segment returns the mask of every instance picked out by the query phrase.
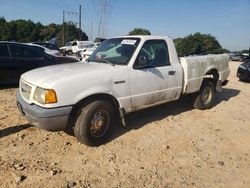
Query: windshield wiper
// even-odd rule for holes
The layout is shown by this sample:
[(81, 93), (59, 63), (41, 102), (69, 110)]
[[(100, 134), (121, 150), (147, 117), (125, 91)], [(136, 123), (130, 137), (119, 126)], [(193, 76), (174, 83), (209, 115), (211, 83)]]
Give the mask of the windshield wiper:
[(102, 63), (111, 64), (109, 65), (115, 66), (115, 64), (111, 62), (106, 59), (102, 59), (102, 60), (96, 62)]
[(104, 63), (109, 64), (113, 66), (115, 66), (115, 64), (105, 59), (99, 60), (94, 60), (88, 59), (87, 61), (88, 63), (91, 62)]
[(105, 63), (109, 64), (113, 66), (115, 66), (115, 64), (110, 61), (109, 61), (105, 59), (104, 58)]

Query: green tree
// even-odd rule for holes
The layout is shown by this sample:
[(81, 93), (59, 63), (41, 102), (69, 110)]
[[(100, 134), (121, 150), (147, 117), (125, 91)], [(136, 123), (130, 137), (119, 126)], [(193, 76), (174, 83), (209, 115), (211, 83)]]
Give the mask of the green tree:
[(140, 28), (136, 28), (134, 29), (128, 33), (130, 34), (128, 35), (151, 35), (150, 31), (146, 29)]
[(34, 40), (33, 35), (34, 37), (33, 33), (34, 27), (35, 29), (36, 24), (30, 20), (27, 21), (25, 20), (20, 19), (15, 21), (16, 29), (15, 27), (16, 31), (16, 40), (20, 42), (32, 42)]
[(52, 23), (40, 29), (40, 31), (39, 35), (43, 42), (50, 40), (52, 38), (56, 37), (58, 33), (59, 33), (61, 28), (60, 25), (59, 25)]
[[(43, 42), (51, 40), (52, 38), (56, 38), (57, 39), (57, 43), (61, 45), (65, 44), (61, 44), (62, 32), (62, 25), (52, 23), (48, 25), (43, 26), (40, 22), (36, 23), (30, 20), (25, 20), (21, 19), (13, 21), (7, 22), (4, 17), (0, 17), (0, 40), (5, 41), (29, 42), (34, 42), (36, 41)], [(79, 40), (88, 40), (88, 36), (82, 30), (78, 31), (80, 30), (74, 25), (70, 23), (65, 23), (65, 36), (66, 40), (64, 41), (76, 40), (74, 39), (79, 39), (79, 32), (81, 32), (82, 39)]]
[(102, 42), (107, 39), (104, 38), (98, 37), (97, 37), (94, 42)]
[(8, 34), (9, 30), (8, 23), (6, 21), (4, 17), (0, 17), (0, 42), (1, 40), (3, 41), (8, 40), (9, 36), (9, 32)]
[[(70, 42), (68, 41), (79, 40), (88, 40), (88, 37), (86, 33), (82, 31), (80, 31), (81, 33), (81, 39), (79, 39), (79, 28), (78, 28), (72, 23), (68, 22), (64, 24), (64, 29), (65, 43)], [(62, 28), (60, 25), (60, 30), (57, 34), (58, 44), (61, 44), (59, 45), (63, 46), (61, 39), (62, 39)]]
[(175, 45), (179, 56), (198, 55), (213, 54), (217, 54), (227, 52), (227, 50), (222, 48), (222, 47), (219, 43), (214, 36), (212, 36), (209, 34), (202, 34), (198, 32), (199, 33), (192, 34), (187, 36), (183, 38), (178, 38), (174, 40)]

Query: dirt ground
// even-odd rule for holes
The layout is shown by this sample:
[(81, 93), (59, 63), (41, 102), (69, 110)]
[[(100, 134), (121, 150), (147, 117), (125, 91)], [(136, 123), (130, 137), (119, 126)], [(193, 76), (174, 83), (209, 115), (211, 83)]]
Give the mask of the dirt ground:
[(105, 187), (226, 187), (250, 187), (250, 83), (239, 82), (235, 75), (240, 62), (230, 62), (231, 73), (228, 84), (222, 93), (217, 94), (215, 106), (209, 110), (201, 111), (192, 108), (185, 97), (179, 101), (159, 106), (131, 114), (128, 118), (129, 125), (125, 128), (119, 127), (114, 130), (114, 135), (107, 144), (94, 148), (79, 144), (75, 138), (62, 132), (49, 132), (32, 127), (27, 122), (19, 113), (15, 104), (15, 96), (16, 88), (0, 89), (0, 187)]

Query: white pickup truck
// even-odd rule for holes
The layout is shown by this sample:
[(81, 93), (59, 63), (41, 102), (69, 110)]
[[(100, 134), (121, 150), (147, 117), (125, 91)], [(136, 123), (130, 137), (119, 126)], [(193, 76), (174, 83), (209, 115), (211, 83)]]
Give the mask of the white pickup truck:
[(90, 57), (87, 63), (82, 63), (59, 65), (46, 67), (33, 70), (23, 74), (20, 81), (20, 88), (17, 94), (17, 104), (20, 111), (27, 119), (29, 123), (37, 127), (51, 131), (73, 129), (76, 137), (82, 143), (93, 146), (102, 144), (107, 138), (113, 126), (117, 126), (119, 118), (125, 126), (124, 116), (129, 113), (141, 109), (167, 102), (177, 100), (184, 94), (192, 94), (194, 107), (202, 110), (212, 107), (215, 92), (222, 91), (222, 85), (225, 85), (230, 72), (229, 67), (229, 57), (226, 55), (209, 55), (178, 58), (173, 40), (167, 37), (149, 36), (125, 36), (106, 40), (98, 47)]

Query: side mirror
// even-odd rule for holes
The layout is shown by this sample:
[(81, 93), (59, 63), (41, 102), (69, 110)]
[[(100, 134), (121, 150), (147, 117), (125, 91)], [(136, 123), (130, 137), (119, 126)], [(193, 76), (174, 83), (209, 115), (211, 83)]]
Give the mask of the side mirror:
[(135, 66), (136, 69), (142, 69), (146, 67), (147, 67), (148, 64), (147, 59), (145, 56), (139, 56), (136, 61)]

